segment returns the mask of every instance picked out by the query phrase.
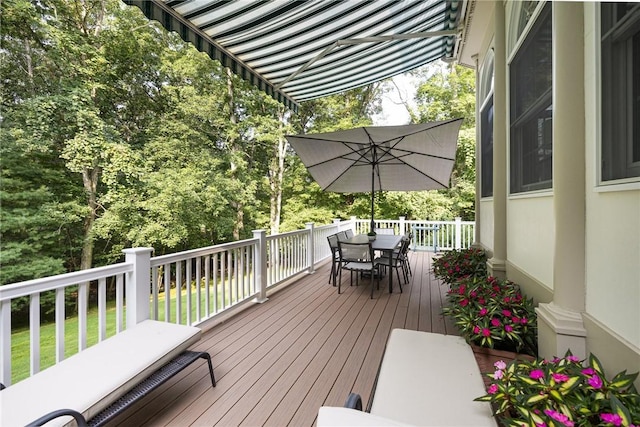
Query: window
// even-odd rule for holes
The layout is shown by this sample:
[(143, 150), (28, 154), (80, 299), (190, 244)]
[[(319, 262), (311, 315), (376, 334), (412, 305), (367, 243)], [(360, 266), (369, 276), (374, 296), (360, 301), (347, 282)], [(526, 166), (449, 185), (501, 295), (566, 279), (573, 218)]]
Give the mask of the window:
[(489, 197), (493, 196), (493, 117), (494, 113), (493, 108), (493, 95), (491, 95), (484, 104), (480, 112), (481, 120), (481, 139), (480, 143), (481, 155), (481, 197)]
[(603, 181), (640, 177), (640, 4), (633, 2), (624, 3), (602, 3), (601, 12), (602, 120), (601, 175)]
[(510, 115), (511, 123), (510, 146), (510, 193), (517, 193), (552, 188), (552, 35), (551, 6), (548, 2), (529, 32), (510, 65)]
[(494, 51), (491, 49), (488, 51), (481, 69), (480, 82), (479, 99), (481, 104), (480, 111), (480, 187), (481, 197), (493, 197), (493, 95), (494, 69)]

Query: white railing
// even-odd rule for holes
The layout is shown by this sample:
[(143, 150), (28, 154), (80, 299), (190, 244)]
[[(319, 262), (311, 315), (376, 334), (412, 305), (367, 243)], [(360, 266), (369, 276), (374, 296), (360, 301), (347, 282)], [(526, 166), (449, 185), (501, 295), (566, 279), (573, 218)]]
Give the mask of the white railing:
[[(13, 378), (20, 380), (58, 362), (143, 320), (152, 319), (188, 325), (199, 325), (249, 301), (263, 302), (267, 300), (267, 291), (303, 273), (314, 273), (315, 265), (331, 257), (326, 237), (349, 228), (357, 234), (369, 232), (370, 220), (351, 219), (317, 227), (310, 223), (302, 230), (268, 236), (264, 230), (256, 230), (251, 239), (154, 257), (152, 248), (125, 249), (125, 262), (112, 265), (13, 284), (0, 287), (0, 382), (9, 385)], [(467, 247), (473, 242), (473, 223), (457, 220), (448, 222), (410, 221), (401, 217), (397, 220), (375, 221), (376, 228), (393, 228), (398, 233), (414, 232), (414, 249), (430, 249), (436, 242), (439, 250)], [(29, 331), (27, 340), (19, 325), (12, 329), (12, 306), (21, 299), (27, 299), (29, 325), (21, 328)], [(41, 319), (41, 299), (53, 299), (55, 309), (51, 319)], [(73, 310), (67, 308), (71, 303)]]
[[(453, 221), (406, 220), (403, 216), (396, 220), (374, 220), (375, 229), (384, 228), (393, 228), (396, 234), (401, 234), (412, 233), (412, 250), (428, 250), (436, 252), (438, 251), (467, 248), (470, 247), (474, 240), (475, 232), (475, 222), (471, 221), (463, 221), (458, 217)], [(352, 218), (351, 219), (354, 229), (357, 234), (364, 234), (370, 231), (371, 225), (369, 220)]]

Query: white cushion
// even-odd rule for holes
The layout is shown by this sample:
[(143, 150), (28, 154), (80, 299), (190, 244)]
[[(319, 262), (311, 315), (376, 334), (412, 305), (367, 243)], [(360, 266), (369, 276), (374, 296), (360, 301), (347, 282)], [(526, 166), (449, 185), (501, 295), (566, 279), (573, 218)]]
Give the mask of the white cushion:
[(371, 414), (413, 425), (444, 426), (496, 426), (490, 406), (487, 402), (474, 402), (473, 399), (486, 394), (481, 374), (471, 348), (461, 337), (399, 329), (394, 329), (389, 338), (383, 358), (371, 408)]
[(341, 407), (321, 407), (318, 414), (317, 427), (354, 427), (399, 426), (407, 426), (407, 424), (400, 423), (396, 421), (387, 419), (365, 412), (353, 409)]
[[(0, 426), (22, 426), (52, 411), (59, 409), (73, 409), (83, 414), (88, 419), (94, 416), (149, 375), (199, 340), (201, 332), (198, 328), (150, 320), (141, 323), (66, 359), (61, 362), (7, 388), (0, 392)], [(62, 425), (69, 421), (67, 416), (46, 425)]]

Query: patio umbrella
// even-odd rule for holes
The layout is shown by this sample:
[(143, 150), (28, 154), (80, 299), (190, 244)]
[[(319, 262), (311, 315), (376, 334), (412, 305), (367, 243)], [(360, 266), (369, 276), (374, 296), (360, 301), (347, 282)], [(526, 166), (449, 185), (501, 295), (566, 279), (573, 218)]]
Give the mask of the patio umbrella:
[(398, 126), (364, 127), (327, 133), (293, 135), (286, 137), (312, 176), (323, 190), (337, 192), (371, 192), (371, 229), (374, 230), (374, 198), (376, 190), (399, 191), (413, 191), (448, 188), (451, 174), (454, 165), (458, 134), (463, 118), (436, 122)]

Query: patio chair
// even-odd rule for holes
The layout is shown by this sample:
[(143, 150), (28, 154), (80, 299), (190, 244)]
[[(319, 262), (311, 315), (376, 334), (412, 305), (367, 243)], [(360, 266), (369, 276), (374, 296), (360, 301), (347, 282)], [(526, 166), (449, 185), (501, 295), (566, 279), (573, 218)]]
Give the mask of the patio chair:
[[(401, 243), (400, 249), (395, 251), (391, 254), (392, 258), (392, 263), (391, 267), (396, 270), (396, 273), (401, 294), (403, 292), (402, 285), (402, 281), (400, 277), (400, 270), (402, 270), (404, 282), (405, 284), (409, 282), (408, 271), (407, 273), (404, 256), (405, 254), (405, 249), (408, 245), (408, 241), (403, 239)], [(375, 260), (376, 264), (377, 264), (379, 269), (382, 267), (389, 267), (389, 255), (385, 255)]]
[(339, 250), (338, 249), (339, 233), (333, 235), (327, 236), (328, 243), (330, 247), (331, 253), (331, 262), (332, 262), (330, 275), (329, 282), (336, 286), (336, 277), (338, 273), (338, 268), (340, 260)]
[(354, 234), (353, 230), (349, 229), (343, 231), (345, 235), (346, 239), (349, 239), (354, 236)]
[(341, 289), (342, 269), (351, 271), (351, 286), (353, 283), (353, 273), (356, 272), (356, 284), (360, 273), (366, 272), (370, 274), (371, 282), (371, 298), (373, 298), (374, 282), (375, 277), (379, 288), (379, 279), (378, 268), (371, 242), (359, 243), (347, 243), (339, 240), (338, 243), (340, 259), (339, 267), (338, 294)]

